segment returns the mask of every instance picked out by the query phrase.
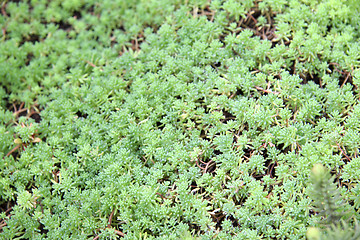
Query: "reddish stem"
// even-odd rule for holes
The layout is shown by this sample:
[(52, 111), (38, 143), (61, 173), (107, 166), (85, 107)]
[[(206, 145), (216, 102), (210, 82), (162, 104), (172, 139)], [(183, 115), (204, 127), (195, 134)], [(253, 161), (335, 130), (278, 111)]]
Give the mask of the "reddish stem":
[(8, 17), (8, 16), (5, 10), (6, 6), (6, 3), (4, 3), (1, 8), (1, 12), (4, 17)]
[(342, 153), (346, 158), (348, 161), (352, 161), (351, 160), (344, 151), (339, 144), (339, 143), (336, 142), (336, 143), (338, 147)]

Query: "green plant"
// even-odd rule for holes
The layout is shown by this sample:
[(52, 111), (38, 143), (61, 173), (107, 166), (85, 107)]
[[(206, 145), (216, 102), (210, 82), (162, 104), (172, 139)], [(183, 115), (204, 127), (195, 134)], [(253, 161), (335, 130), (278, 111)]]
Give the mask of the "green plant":
[(312, 187), (310, 191), (310, 195), (314, 202), (315, 207), (315, 211), (317, 211), (322, 218), (319, 223), (325, 229), (322, 234), (321, 229), (313, 227), (308, 229), (307, 233), (307, 237), (309, 240), (332, 239), (358, 239), (360, 236), (360, 229), (356, 219), (354, 225), (347, 223), (349, 219), (349, 214), (353, 215), (354, 213), (350, 210), (346, 210), (346, 204), (343, 200), (337, 187), (334, 183), (335, 176), (332, 177), (327, 169), (320, 164), (315, 164), (312, 170), (311, 177), (312, 183)]
[[(359, 16), (355, 1), (292, 1), (185, 0), (106, 0), (99, 2), (91, 0), (65, 1), (27, 0), (3, 2), (0, 11), (0, 158), (0, 238), (48, 239), (180, 239), (184, 238), (223, 239), (304, 239), (308, 228), (317, 225), (320, 219), (335, 221), (342, 217), (340, 208), (359, 220), (359, 133), (360, 128), (359, 79)], [(318, 162), (325, 166), (336, 176), (333, 180), (319, 178), (319, 188), (333, 191), (327, 206), (318, 205), (319, 211), (327, 215), (314, 214), (308, 186), (312, 166)], [(338, 202), (332, 202), (332, 195), (346, 204), (338, 208)], [(327, 195), (318, 191), (314, 194), (318, 200)], [(350, 219), (345, 226), (356, 226)]]

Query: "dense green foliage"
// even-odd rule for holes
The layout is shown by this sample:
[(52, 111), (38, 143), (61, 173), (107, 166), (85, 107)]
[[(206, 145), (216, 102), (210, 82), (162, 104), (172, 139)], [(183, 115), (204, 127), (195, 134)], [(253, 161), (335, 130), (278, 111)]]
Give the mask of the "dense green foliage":
[[(30, 0), (3, 2), (1, 7), (0, 82), (0, 239), (7, 239), (304, 239), (308, 229), (322, 231), (322, 226), (340, 221), (350, 229), (360, 218), (360, 155), (360, 92), (360, 5), (358, 0), (256, 0), (103, 0)], [(318, 162), (332, 171), (322, 177), (310, 176), (311, 170)], [(333, 225), (334, 231), (327, 229), (322, 233), (330, 236), (343, 228)], [(329, 205), (322, 206), (322, 197), (329, 200)]]

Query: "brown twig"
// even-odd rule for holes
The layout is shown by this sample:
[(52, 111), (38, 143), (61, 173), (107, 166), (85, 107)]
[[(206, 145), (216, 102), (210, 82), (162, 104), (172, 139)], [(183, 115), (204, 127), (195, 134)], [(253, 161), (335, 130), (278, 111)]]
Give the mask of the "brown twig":
[[(340, 70), (336, 67), (334, 66), (334, 70), (340, 73), (340, 74), (344, 74), (344, 72)], [(329, 63), (329, 65), (332, 65), (341, 66), (337, 63)]]
[(13, 113), (15, 116), (16, 117), (23, 112), (27, 111), (27, 118), (29, 118), (34, 114), (40, 114), (38, 109), (36, 108), (36, 104), (29, 108), (23, 108), (25, 103), (23, 102), (22, 102), (19, 107), (18, 110), (15, 104), (13, 104)]
[(168, 199), (160, 193), (156, 192), (155, 194), (159, 196), (163, 199)]
[(0, 229), (1, 231), (3, 227), (7, 226), (7, 223), (5, 222), (3, 223), (1, 223), (0, 225)]
[(232, 99), (236, 94), (236, 92), (232, 94), (229, 96), (229, 99)]
[(100, 238), (100, 236), (98, 234), (97, 236), (92, 239), (95, 240), (96, 240)]
[(18, 145), (16, 146), (6, 154), (6, 157), (10, 156), (13, 152), (20, 148), (21, 145)]
[(1, 8), (1, 12), (4, 17), (8, 17), (8, 16), (5, 9), (6, 7), (6, 3), (3, 3)]
[(124, 233), (118, 230), (114, 229), (113, 229), (117, 235), (124, 237), (126, 235)]
[(115, 211), (115, 207), (114, 209), (111, 213), (109, 217), (108, 223), (107, 227), (110, 228), (111, 226), (112, 219)]
[(257, 20), (251, 15), (253, 14), (247, 13), (247, 18), (251, 18), (255, 23), (256, 24), (257, 24)]
[(22, 102), (19, 107), (19, 110), (17, 108), (14, 102), (13, 105), (14, 113), (16, 113), (21, 109), (22, 109), (23, 105), (24, 107), (24, 102)]
[[(87, 60), (84, 61), (92, 67), (95, 68), (99, 67), (97, 66), (93, 63)], [(104, 71), (103, 70), (100, 66), (99, 70), (100, 68), (100, 71)]]
[[(122, 237), (126, 236), (125, 235), (124, 233), (120, 231), (115, 229), (109, 228), (109, 229), (113, 230), (116, 234)], [(95, 240), (96, 240), (100, 238), (100, 237), (98, 234), (97, 236), (92, 239)]]
[(256, 89), (263, 92), (268, 93), (278, 94), (281, 92), (274, 92), (268, 89), (264, 89), (260, 87), (256, 86), (255, 87)]
[(5, 211), (5, 215), (6, 214), (12, 210), (12, 207), (10, 207)]
[(215, 163), (213, 160), (210, 160), (206, 165), (205, 170), (204, 168), (203, 176), (207, 171), (207, 169)]
[[(1, 231), (3, 227), (7, 226), (7, 221), (6, 223), (5, 219), (1, 219), (0, 225), (0, 229)], [(5, 214), (6, 214), (12, 210), (12, 209), (13, 208), (8, 206), (8, 208), (5, 212)], [(8, 217), (12, 215), (11, 213)]]
[[(111, 224), (113, 216), (114, 216), (115, 210), (115, 208), (111, 213), (108, 220), (108, 224), (106, 228), (107, 228), (114, 231), (116, 234), (122, 237), (126, 236), (125, 235), (124, 233), (118, 230), (114, 229), (111, 228)], [(98, 235), (94, 237), (93, 240), (96, 240), (100, 238), (100, 236)]]
[[(199, 165), (198, 161), (196, 161), (196, 165), (201, 169), (204, 170), (204, 168)], [(201, 161), (200, 158), (199, 160)]]
[(22, 108), (24, 109), (20, 109), (14, 112), (15, 116), (16, 116), (23, 112), (28, 111), (28, 109), (26, 108)]
[(200, 159), (199, 160), (201, 163), (206, 165), (207, 163), (203, 161)]
[(271, 164), (270, 170), (269, 168), (267, 174), (271, 174), (271, 173), (273, 170), (276, 164), (277, 167), (278, 165), (276, 161), (275, 163)]
[(139, 50), (139, 45), (138, 40), (139, 39), (135, 38), (135, 50), (139, 51), (137, 50)]
[(341, 147), (337, 141), (336, 143), (337, 145), (340, 150), (345, 157), (348, 161), (352, 161), (351, 160), (344, 151)]
[(346, 77), (344, 81), (340, 87), (341, 88), (345, 85), (347, 81), (350, 76), (350, 72), (348, 72)]
[[(146, 156), (142, 156), (145, 161), (144, 164), (146, 164), (148, 160), (148, 159), (144, 157)], [(153, 161), (151, 162), (155, 164), (155, 162), (151, 159), (149, 160)]]

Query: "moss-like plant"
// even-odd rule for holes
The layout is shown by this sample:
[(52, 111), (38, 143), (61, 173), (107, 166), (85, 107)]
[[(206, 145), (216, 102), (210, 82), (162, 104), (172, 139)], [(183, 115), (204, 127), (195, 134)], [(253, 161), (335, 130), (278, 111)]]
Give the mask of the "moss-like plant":
[(339, 190), (334, 182), (335, 176), (331, 176), (329, 171), (322, 164), (315, 164), (312, 170), (311, 177), (312, 183), (312, 187), (310, 191), (310, 195), (314, 202), (313, 203), (315, 207), (314, 210), (318, 212), (322, 219), (318, 223), (321, 228), (312, 227), (307, 230), (307, 238), (310, 240), (323, 240), (327, 239), (336, 240), (355, 240), (360, 238), (360, 228), (356, 219), (354, 223), (348, 223), (350, 219), (345, 207), (348, 203), (343, 200)]
[[(310, 226), (320, 227), (317, 222), (322, 218), (326, 225), (343, 219), (350, 226), (355, 226), (341, 211), (359, 220), (360, 142), (360, 108), (359, 97), (360, 41), (358, 0), (335, 1), (331, 0), (114, 0), (35, 0), (9, 1), (0, 2), (0, 239), (197, 239), (304, 239)], [(317, 203), (315, 213), (307, 189), (311, 167), (318, 162), (332, 170), (336, 178), (319, 178), (314, 195)]]

